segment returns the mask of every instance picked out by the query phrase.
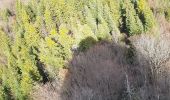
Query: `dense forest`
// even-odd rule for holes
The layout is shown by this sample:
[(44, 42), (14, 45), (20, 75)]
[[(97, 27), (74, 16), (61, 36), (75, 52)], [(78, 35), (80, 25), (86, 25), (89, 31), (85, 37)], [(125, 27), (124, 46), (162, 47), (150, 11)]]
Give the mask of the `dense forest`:
[(170, 100), (170, 0), (0, 0), (0, 100)]

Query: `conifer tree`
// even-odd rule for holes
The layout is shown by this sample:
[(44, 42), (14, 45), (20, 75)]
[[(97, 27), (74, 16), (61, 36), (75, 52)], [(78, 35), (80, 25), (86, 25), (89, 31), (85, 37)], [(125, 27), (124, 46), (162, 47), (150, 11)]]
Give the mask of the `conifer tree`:
[(106, 0), (107, 3), (110, 10), (109, 10), (112, 17), (112, 19), (115, 23), (117, 27), (119, 27), (121, 14), (120, 9), (120, 1), (118, 0)]
[(69, 60), (72, 54), (71, 51), (71, 47), (73, 43), (73, 39), (72, 38), (68, 33), (69, 32), (67, 28), (63, 26), (60, 26), (59, 34), (55, 29), (51, 30), (50, 34), (46, 37), (44, 38), (46, 39), (42, 39), (40, 43), (40, 55), (39, 53), (40, 59), (41, 61), (50, 66), (52, 66), (56, 68), (60, 68), (63, 67), (67, 59), (68, 60)]
[(50, 7), (48, 5), (45, 10), (44, 16), (47, 30), (49, 31), (54, 28), (55, 28), (55, 24), (53, 22), (52, 15), (50, 9)]
[[(89, 48), (99, 40), (113, 40), (117, 40), (120, 35), (120, 28), (124, 28), (126, 32), (130, 35), (139, 34), (145, 32), (149, 30), (154, 26), (155, 22), (153, 14), (145, 0), (30, 0), (27, 4), (23, 4), (21, 0), (16, 0), (16, 7), (15, 14), (11, 14), (9, 10), (0, 11), (0, 20), (3, 20), (7, 25), (10, 21), (9, 18), (14, 17), (14, 23), (11, 24), (8, 31), (6, 31), (4, 26), (0, 31), (0, 100), (2, 99), (11, 100), (9, 99), (20, 100), (31, 99), (29, 95), (34, 88), (34, 84), (38, 84), (42, 82), (43, 78), (40, 70), (41, 68), (49, 74), (48, 78), (56, 78), (57, 72), (59, 68), (63, 68), (67, 66), (68, 61), (72, 58), (73, 52), (71, 49), (76, 45), (76, 51), (77, 49), (81, 52)], [(167, 18), (169, 15), (169, 11), (165, 12)], [(123, 18), (122, 22), (119, 21)], [(121, 26), (123, 22), (123, 27)]]
[(146, 1), (147, 0), (138, 0), (136, 1), (137, 9), (138, 13), (141, 20), (143, 24), (144, 28), (144, 30), (145, 32), (151, 29), (151, 27), (152, 29), (155, 24), (156, 23), (154, 19), (155, 19), (153, 14)]
[[(13, 55), (11, 51), (10, 40), (6, 33), (5, 33), (2, 31), (0, 31), (0, 39), (1, 37), (0, 44), (1, 48), (0, 50), (1, 54), (0, 52), (1, 57), (0, 58), (2, 62), (2, 64), (0, 61), (1, 66), (0, 71), (1, 69), (1, 78), (0, 80), (2, 81), (1, 92), (4, 92), (2, 95), (3, 100), (4, 99), (7, 99), (12, 98), (8, 93), (6, 93), (4, 89), (7, 88), (8, 88), (8, 92), (10, 92), (14, 94), (13, 98), (15, 98), (16, 98), (16, 99), (21, 97), (21, 92), (18, 90), (20, 90), (18, 81), (18, 77), (17, 72), (18, 72), (15, 61)], [(3, 59), (4, 58), (6, 59)]]
[(85, 9), (86, 13), (85, 12), (86, 16), (86, 21), (88, 26), (89, 25), (94, 33), (96, 33), (97, 30), (96, 19), (92, 14), (91, 10), (86, 6), (85, 5)]
[(141, 21), (137, 15), (135, 10), (134, 9), (134, 5), (128, 0), (126, 0), (125, 12), (126, 18), (126, 23), (125, 21), (126, 25), (126, 31), (130, 34), (128, 35), (138, 34), (143, 32), (143, 26)]

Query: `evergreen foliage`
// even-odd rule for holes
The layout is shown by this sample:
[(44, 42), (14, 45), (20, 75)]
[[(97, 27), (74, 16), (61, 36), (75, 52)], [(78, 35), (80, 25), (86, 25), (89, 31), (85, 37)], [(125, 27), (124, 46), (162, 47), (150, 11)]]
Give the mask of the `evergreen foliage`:
[(133, 5), (130, 1), (126, 0), (126, 9), (125, 7), (126, 11), (125, 10), (126, 14), (125, 12), (126, 18), (126, 23), (125, 21), (126, 25), (126, 31), (130, 34), (128, 35), (138, 34), (143, 32), (143, 28), (142, 23), (138, 16), (137, 15), (137, 14), (134, 8), (134, 3)]
[(151, 29), (151, 27), (152, 29), (155, 24), (156, 24), (154, 16), (146, 1), (147, 0), (137, 0), (136, 2), (137, 8), (136, 8), (140, 18), (143, 24), (144, 28), (144, 30), (145, 32)]
[[(6, 10), (0, 11), (0, 19), (4, 22), (9, 23), (9, 19), (13, 17), (14, 23), (8, 26), (8, 32), (4, 31), (4, 26), (0, 31), (0, 99), (11, 100), (9, 99), (21, 100), (30, 99), (30, 92), (34, 89), (34, 85), (42, 82), (43, 78), (42, 73), (48, 72), (49, 76), (47, 76), (48, 78), (55, 77), (59, 68), (67, 67), (67, 63), (71, 59), (74, 52), (72, 50), (75, 44), (80, 51), (84, 51), (88, 49), (92, 46), (98, 41), (103, 40), (111, 41), (115, 39), (119, 38), (121, 29), (119, 28), (125, 28), (126, 32), (130, 35), (139, 34), (147, 31), (151, 29), (155, 24), (154, 17), (152, 13), (145, 0), (139, 0), (133, 3), (132, 0), (30, 0), (28, 4), (23, 4), (21, 0), (16, 0), (15, 14), (12, 15), (10, 11)], [(167, 12), (166, 16), (169, 16), (169, 12)], [(124, 27), (121, 25), (124, 24)]]
[(166, 12), (165, 10), (165, 17), (169, 22), (170, 20), (170, 8), (167, 8)]

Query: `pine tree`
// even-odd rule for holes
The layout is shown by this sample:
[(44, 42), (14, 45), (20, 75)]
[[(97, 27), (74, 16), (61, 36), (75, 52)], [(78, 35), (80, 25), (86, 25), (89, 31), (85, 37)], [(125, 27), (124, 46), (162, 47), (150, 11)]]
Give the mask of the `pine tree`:
[[(20, 73), (13, 73), (16, 74), (15, 77), (18, 74), (19, 79), (18, 80), (17, 78), (15, 83), (11, 82), (9, 79), (9, 83), (14, 83), (9, 86), (13, 92), (15, 98), (25, 99), (28, 98), (28, 95), (32, 89), (34, 81), (38, 81), (41, 80), (41, 77), (38, 70), (36, 65), (37, 63), (36, 56), (33, 51), (38, 45), (39, 39), (40, 39), (39, 34), (36, 30), (33, 24), (31, 24), (30, 16), (27, 14), (26, 9), (24, 6), (18, 6), (18, 17), (17, 22), (20, 23), (15, 25), (17, 25), (16, 28), (15, 41), (12, 42), (14, 42), (11, 50), (12, 53), (10, 58), (8, 59), (11, 60), (11, 64), (7, 66), (11, 66), (11, 68), (17, 68), (18, 71), (15, 71), (16, 69), (13, 70), (13, 72), (18, 72)], [(15, 57), (15, 58), (11, 56), (14, 55)], [(11, 75), (8, 77), (12, 77), (12, 75), (8, 74)], [(19, 1), (18, 4), (20, 4)], [(20, 92), (15, 92), (18, 91)], [(15, 62), (17, 63), (14, 63)]]
[(53, 22), (51, 11), (49, 6), (47, 6), (45, 10), (44, 16), (47, 30), (49, 31), (54, 28), (55, 28), (55, 24)]
[[(104, 5), (104, 13), (103, 17), (107, 23), (107, 27), (109, 28), (109, 34), (113, 35), (112, 36), (113, 41), (118, 42), (118, 38), (119, 39), (121, 35), (119, 29), (119, 28), (116, 24), (116, 23), (113, 19), (111, 15), (112, 15), (110, 10), (109, 9), (108, 5)], [(118, 19), (119, 21), (119, 18)]]
[(137, 9), (139, 16), (143, 24), (145, 32), (149, 30), (154, 27), (155, 23), (156, 23), (154, 19), (155, 19), (153, 14), (146, 1), (147, 0), (138, 0), (137, 2), (136, 0)]
[(91, 10), (86, 6), (85, 5), (85, 9), (86, 13), (85, 12), (86, 18), (85, 17), (87, 24), (88, 25), (89, 25), (94, 33), (96, 33), (97, 30), (96, 19), (92, 14)]
[(55, 29), (51, 30), (50, 34), (46, 37), (44, 38), (46, 39), (42, 39), (40, 43), (40, 51), (39, 56), (41, 61), (50, 66), (52, 66), (56, 68), (59, 68), (64, 67), (66, 61), (71, 58), (72, 53), (71, 52), (71, 47), (73, 43), (73, 39), (72, 38), (68, 33), (69, 32), (67, 28), (63, 26), (61, 26), (58, 34)]
[[(1, 91), (5, 93), (1, 95), (5, 99), (12, 98), (12, 96), (8, 95), (8, 93), (6, 92), (10, 92), (14, 94), (13, 98), (17, 98), (16, 99), (21, 97), (21, 94), (19, 90), (18, 76), (17, 73), (18, 71), (16, 66), (15, 59), (12, 53), (11, 48), (10, 38), (2, 31), (0, 31), (0, 36), (1, 40), (0, 41), (0, 45), (2, 48), (0, 49), (1, 53), (0, 55), (1, 55), (0, 59), (1, 59), (3, 63), (0, 62), (1, 66), (0, 71), (1, 69), (1, 74), (0, 72), (2, 84)], [(5, 88), (7, 87), (8, 89), (8, 91), (5, 92), (4, 89)], [(2, 59), (5, 58), (7, 59)]]
[(170, 20), (170, 8), (167, 8), (165, 12), (165, 17), (169, 22)]
[(139, 34), (143, 32), (143, 26), (141, 21), (137, 15), (135, 10), (134, 9), (134, 5), (128, 0), (126, 0), (125, 13), (126, 19), (126, 23), (125, 21), (126, 25), (126, 31), (130, 34), (128, 35)]
[[(97, 41), (102, 40), (114, 40), (114, 38), (117, 42), (120, 34), (120, 28), (126, 29), (125, 31), (130, 35), (139, 34), (147, 31), (151, 29), (155, 24), (154, 17), (152, 13), (145, 0), (80, 0), (31, 0), (27, 4), (23, 4), (21, 0), (16, 0), (16, 11), (13, 17), (9, 10), (0, 11), (0, 17), (7, 25), (10, 21), (9, 18), (14, 17), (14, 22), (8, 27), (10, 31), (5, 31), (6, 25), (0, 30), (0, 95), (0, 99), (4, 99), (8, 100), (13, 99), (20, 100), (31, 99), (29, 95), (34, 88), (34, 84), (38, 84), (43, 81), (43, 77), (41, 73), (40, 68), (41, 68), (50, 75), (46, 78), (55, 78), (58, 73), (59, 68), (63, 68), (67, 66), (68, 61), (72, 58), (73, 54), (72, 47), (73, 49), (76, 44), (76, 48), (82, 52), (94, 45)], [(169, 15), (169, 11), (165, 13), (167, 18)], [(123, 18), (122, 22), (119, 21)], [(123, 27), (121, 26), (123, 22)]]
[(120, 8), (120, 1), (118, 0), (106, 0), (107, 3), (110, 10), (109, 10), (112, 17), (112, 19), (116, 24), (117, 27), (119, 27), (120, 21), (119, 23), (121, 15)]

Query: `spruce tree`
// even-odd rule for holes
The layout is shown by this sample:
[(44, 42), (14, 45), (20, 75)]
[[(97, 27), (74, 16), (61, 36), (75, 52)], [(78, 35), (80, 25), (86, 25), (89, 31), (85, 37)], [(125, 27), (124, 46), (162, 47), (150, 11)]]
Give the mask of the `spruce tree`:
[(128, 0), (126, 0), (125, 12), (126, 20), (125, 25), (126, 23), (126, 30), (129, 34), (130, 35), (139, 34), (143, 32), (143, 27), (142, 23), (137, 14), (135, 10), (134, 9), (134, 5)]
[(154, 27), (155, 23), (156, 24), (154, 16), (146, 1), (147, 0), (138, 0), (136, 1), (137, 9), (138, 13), (141, 20), (143, 24), (144, 28), (144, 30), (145, 32), (149, 30)]

